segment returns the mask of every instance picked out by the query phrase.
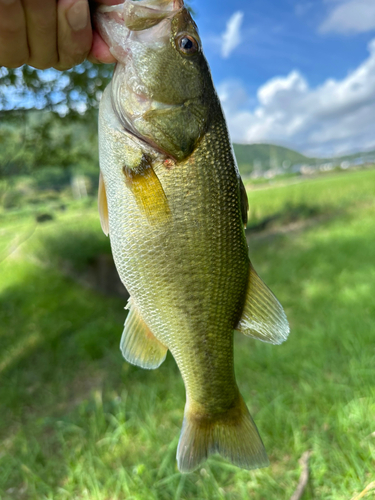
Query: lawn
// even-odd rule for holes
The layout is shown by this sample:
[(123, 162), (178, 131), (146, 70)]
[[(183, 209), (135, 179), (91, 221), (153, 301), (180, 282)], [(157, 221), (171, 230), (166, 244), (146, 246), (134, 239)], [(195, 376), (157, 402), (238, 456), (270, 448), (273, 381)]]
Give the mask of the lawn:
[(351, 500), (375, 479), (375, 199), (375, 170), (322, 177), (311, 181), (248, 191), (254, 222), (292, 206), (318, 207), (326, 215), (308, 226), (263, 237), (249, 236), (251, 258), (258, 272), (283, 303), (293, 331), (283, 346), (272, 346), (235, 334), (235, 361), (238, 384), (261, 433), (271, 461), (270, 468), (251, 472), (237, 469), (215, 455), (193, 474), (181, 475), (177, 470), (175, 457), (185, 400), (183, 383), (171, 355), (159, 369), (151, 373), (123, 362), (118, 347), (125, 315), (123, 299), (100, 294), (82, 286), (63, 272), (62, 261), (71, 260), (77, 269), (96, 251), (108, 252), (108, 242), (102, 234), (95, 209), (89, 206), (56, 213), (53, 221), (37, 226), (29, 213), (1, 217), (0, 310), (0, 500), (119, 500), (220, 499), (289, 500), (297, 486), (301, 470), (298, 459), (310, 450), (310, 480), (302, 499)]

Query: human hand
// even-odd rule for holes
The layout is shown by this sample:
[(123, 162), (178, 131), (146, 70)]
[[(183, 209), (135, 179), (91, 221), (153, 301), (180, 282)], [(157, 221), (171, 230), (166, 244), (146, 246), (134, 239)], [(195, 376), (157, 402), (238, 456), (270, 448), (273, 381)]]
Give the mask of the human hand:
[[(91, 62), (98, 63), (113, 63), (117, 61), (110, 52), (108, 47), (99, 34), (95, 29), (94, 29), (91, 49), (88, 58)], [(89, 3), (94, 3), (97, 5), (103, 4), (106, 5), (114, 5), (118, 4), (123, 3), (124, 0), (93, 0)]]
[[(84, 61), (87, 57), (93, 62), (112, 63), (114, 59), (104, 42), (96, 32), (92, 30), (90, 18), (89, 0), (0, 0), (0, 66), (14, 68), (27, 64), (39, 69), (55, 68), (59, 70), (66, 70)], [(122, 3), (122, 0), (101, 0), (97, 3), (113, 4)]]

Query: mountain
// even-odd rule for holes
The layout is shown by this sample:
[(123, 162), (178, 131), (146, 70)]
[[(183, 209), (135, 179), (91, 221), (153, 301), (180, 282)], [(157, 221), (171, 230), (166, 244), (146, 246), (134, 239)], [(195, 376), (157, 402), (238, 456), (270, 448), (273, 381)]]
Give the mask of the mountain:
[(242, 175), (249, 175), (252, 171), (257, 170), (263, 171), (272, 168), (279, 168), (283, 166), (288, 167), (295, 164), (308, 163), (315, 162), (315, 160), (307, 157), (293, 150), (284, 147), (268, 144), (251, 144), (247, 145), (239, 144), (234, 144), (234, 149), (238, 164)]
[(273, 170), (282, 168), (287, 169), (292, 166), (301, 164), (313, 166), (318, 166), (330, 163), (334, 165), (340, 165), (344, 162), (349, 164), (358, 165), (368, 163), (375, 163), (375, 151), (359, 152), (353, 154), (329, 158), (314, 158), (308, 157), (296, 151), (283, 147), (270, 144), (251, 144), (247, 145), (239, 144), (233, 144), (234, 149), (241, 174), (245, 177), (249, 175), (254, 171), (262, 172), (272, 168)]
[(375, 158), (375, 150), (371, 150), (373, 151), (361, 152), (357, 153), (338, 157), (334, 158), (333, 160), (337, 162), (343, 162), (350, 161), (348, 162), (354, 161), (357, 159), (361, 159), (365, 161), (368, 161), (373, 162)]

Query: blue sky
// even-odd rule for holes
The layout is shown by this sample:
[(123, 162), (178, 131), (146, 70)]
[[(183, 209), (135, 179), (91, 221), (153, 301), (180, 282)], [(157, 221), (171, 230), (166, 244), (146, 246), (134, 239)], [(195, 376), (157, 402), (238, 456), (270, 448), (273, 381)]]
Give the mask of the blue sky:
[(196, 19), (213, 75), (214, 81), (222, 101), (233, 139), (238, 142), (271, 142), (289, 146), (309, 154), (325, 156), (375, 148), (375, 0), (192, 0), (191, 5), (197, 12)]

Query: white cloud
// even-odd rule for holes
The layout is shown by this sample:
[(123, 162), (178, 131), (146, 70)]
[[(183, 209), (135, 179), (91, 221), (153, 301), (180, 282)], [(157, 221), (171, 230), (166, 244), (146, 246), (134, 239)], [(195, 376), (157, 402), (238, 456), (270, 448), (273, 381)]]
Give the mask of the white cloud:
[(305, 78), (296, 70), (287, 75), (271, 79), (258, 89), (256, 105), (250, 110), (250, 99), (240, 82), (225, 82), (218, 88), (233, 140), (246, 143), (268, 142), (289, 145), (308, 154), (326, 156), (375, 147), (375, 38), (369, 45), (370, 55), (361, 65), (342, 80), (329, 79), (319, 87), (311, 88)]
[(241, 40), (241, 34), (240, 32), (243, 20), (244, 15), (242, 11), (237, 11), (230, 18), (227, 23), (226, 31), (222, 35), (222, 47), (221, 52), (223, 58), (228, 58), (235, 48), (240, 44)]
[(319, 30), (324, 33), (333, 32), (346, 34), (359, 33), (375, 30), (375, 0), (344, 0), (339, 3), (330, 13), (321, 25)]

